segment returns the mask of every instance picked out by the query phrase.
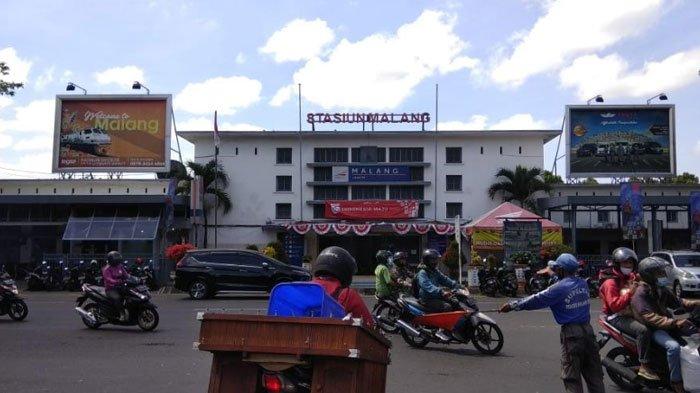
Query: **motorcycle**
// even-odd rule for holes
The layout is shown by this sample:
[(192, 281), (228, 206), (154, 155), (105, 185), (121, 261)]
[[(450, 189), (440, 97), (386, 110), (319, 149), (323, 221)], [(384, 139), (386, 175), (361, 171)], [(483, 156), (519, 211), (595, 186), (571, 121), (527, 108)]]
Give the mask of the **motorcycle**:
[(78, 265), (68, 268), (66, 268), (68, 273), (63, 286), (64, 290), (74, 292), (80, 290), (84, 280), (84, 274), (83, 270), (84, 266), (84, 261), (80, 261)]
[[(649, 357), (650, 361), (649, 366), (661, 379), (654, 381), (638, 377), (637, 372), (640, 366), (637, 349), (634, 337), (620, 331), (614, 327), (601, 315), (598, 322), (602, 329), (599, 333), (598, 344), (600, 351), (611, 339), (620, 345), (609, 350), (606, 355), (601, 357), (603, 367), (613, 382), (623, 390), (640, 390), (644, 388), (657, 389), (671, 389), (669, 378), (669, 370), (665, 350), (653, 342), (650, 348)], [(696, 326), (700, 326), (700, 316), (697, 310), (690, 319)], [(681, 336), (675, 337), (681, 346), (685, 346), (686, 342)]]
[(516, 297), (518, 287), (516, 275), (512, 269), (502, 266), (496, 272), (483, 270), (479, 271), (479, 287), (480, 291), (488, 296), (493, 297), (498, 293), (511, 297)]
[(585, 262), (580, 262), (580, 267), (577, 272), (577, 276), (585, 280), (588, 286), (589, 292), (591, 298), (597, 298), (599, 294), (600, 283), (597, 274), (594, 274)]
[(477, 350), (485, 354), (493, 355), (498, 353), (502, 349), (504, 341), (503, 334), (495, 321), (480, 311), (477, 304), (465, 289), (451, 290), (449, 300), (455, 311), (440, 313), (430, 313), (416, 298), (403, 295), (399, 297), (398, 302), (402, 309), (401, 317), (394, 322), (399, 327), (402, 337), (407, 344), (415, 348), (423, 348), (430, 342), (442, 344), (467, 344), (471, 342)]
[(143, 262), (138, 262), (138, 261), (127, 269), (130, 274), (138, 278), (143, 278), (147, 287), (152, 291), (160, 289), (160, 286), (155, 278), (154, 272), (150, 264), (143, 264)]
[(47, 291), (61, 289), (63, 285), (62, 282), (63, 270), (62, 266), (57, 274), (58, 268), (53, 266), (45, 261), (41, 261), (43, 262), (27, 275), (27, 284), (28, 290), (32, 291), (47, 290)]
[(126, 319), (121, 319), (119, 311), (111, 299), (107, 295), (104, 287), (83, 284), (83, 294), (77, 298), (75, 309), (80, 316), (83, 322), (88, 328), (96, 329), (105, 324), (110, 323), (116, 325), (129, 326), (138, 325), (143, 331), (152, 331), (158, 326), (159, 316), (156, 305), (151, 302), (151, 296), (147, 287), (143, 284), (143, 280), (133, 277), (129, 277), (124, 285), (126, 295), (121, 299), (126, 315)]
[(103, 286), (103, 279), (99, 268), (93, 268), (92, 266), (88, 266), (84, 271), (83, 280), (83, 284), (98, 286)]
[(7, 314), (13, 321), (21, 321), (25, 319), (28, 314), (28, 308), (26, 304), (19, 294), (15, 281), (7, 274), (3, 272), (0, 276), (0, 315), (4, 315)]

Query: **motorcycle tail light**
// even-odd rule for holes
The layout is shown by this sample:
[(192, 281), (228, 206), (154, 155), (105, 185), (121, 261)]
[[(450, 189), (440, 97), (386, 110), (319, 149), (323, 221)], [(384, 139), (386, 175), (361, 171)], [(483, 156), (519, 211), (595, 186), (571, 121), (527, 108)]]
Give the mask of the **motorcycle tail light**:
[(266, 373), (263, 376), (263, 386), (267, 391), (269, 393), (283, 393), (283, 384), (278, 374), (274, 374)]

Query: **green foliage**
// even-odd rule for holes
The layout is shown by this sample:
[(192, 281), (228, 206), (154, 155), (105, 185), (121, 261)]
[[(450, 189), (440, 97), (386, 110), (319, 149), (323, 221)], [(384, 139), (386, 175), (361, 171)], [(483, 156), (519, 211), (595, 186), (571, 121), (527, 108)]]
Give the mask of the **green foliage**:
[(510, 261), (516, 264), (528, 264), (533, 261), (535, 260), (535, 256), (531, 253), (526, 251), (520, 251), (522, 252), (517, 252), (510, 255)]
[(542, 174), (543, 179), (545, 183), (549, 185), (556, 184), (563, 184), (564, 182), (561, 177), (561, 176), (553, 174), (552, 172), (545, 170)]
[(471, 250), (471, 264), (474, 265), (479, 266), (483, 265), (483, 262), (481, 257), (476, 250)]
[(247, 250), (259, 251), (259, 249), (257, 245), (253, 244), (248, 244), (246, 247)]
[[(15, 90), (24, 87), (23, 83), (7, 81), (0, 79), (0, 96), (4, 95), (13, 96), (15, 95)], [(9, 75), (9, 66), (7, 66), (5, 62), (0, 62), (0, 75)]]
[(638, 177), (633, 177), (629, 178), (629, 182), (637, 182), (645, 184), (698, 184), (699, 180), (697, 176), (691, 173), (687, 172), (683, 172), (682, 174), (676, 176), (656, 177), (646, 177), (642, 178)]
[(497, 195), (501, 196), (503, 201), (510, 202), (517, 202), (523, 207), (536, 212), (538, 210), (532, 196), (539, 191), (549, 192), (552, 186), (544, 181), (542, 168), (529, 168), (519, 165), (514, 170), (502, 168), (494, 175), (498, 181), (492, 184), (488, 190), (488, 194), (491, 199), (495, 199)]
[(282, 243), (281, 243), (277, 241), (274, 241), (267, 244), (265, 248), (270, 247), (274, 249), (275, 251), (275, 256), (274, 258), (282, 262), (286, 263), (288, 259)]
[(262, 253), (267, 256), (274, 259), (277, 259), (277, 255), (276, 251), (273, 247), (269, 246), (267, 246), (263, 249)]
[(457, 272), (459, 265), (459, 248), (457, 243), (455, 240), (451, 240), (449, 244), (445, 253), (442, 258), (445, 265), (450, 271), (450, 275), (455, 276)]
[(595, 185), (599, 184), (597, 180), (596, 179), (592, 177), (587, 177), (582, 183), (582, 184), (591, 185)]

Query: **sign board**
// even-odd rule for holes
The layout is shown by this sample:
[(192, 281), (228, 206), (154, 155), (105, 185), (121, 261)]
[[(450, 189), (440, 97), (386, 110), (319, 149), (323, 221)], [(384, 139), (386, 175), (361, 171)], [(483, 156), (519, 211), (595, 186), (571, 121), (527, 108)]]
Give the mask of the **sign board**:
[(542, 246), (542, 225), (540, 221), (525, 221), (505, 220), (503, 223), (503, 230), (502, 234), (505, 260), (509, 261), (512, 254), (519, 252), (529, 252), (536, 256), (538, 256)]
[(431, 119), (429, 113), (425, 112), (423, 113), (307, 113), (307, 123), (311, 124), (322, 123), (334, 123), (338, 124), (365, 123), (420, 123), (422, 124), (429, 123)]
[(56, 107), (54, 133), (53, 172), (167, 172), (170, 168), (170, 141), (171, 95), (63, 95), (56, 98)]
[(675, 105), (651, 105), (603, 106), (594, 106), (567, 106), (565, 132), (567, 143), (567, 168), (570, 177), (600, 177), (663, 176), (675, 174)]
[(414, 200), (341, 200), (337, 201), (325, 201), (324, 218), (341, 219), (400, 219), (413, 218), (417, 217), (419, 204)]
[(626, 182), (621, 184), (620, 193), (620, 207), (622, 223), (623, 238), (629, 240), (639, 239), (644, 237), (644, 213), (643, 209), (644, 197), (641, 191), (641, 187), (640, 183), (632, 183)]
[(332, 182), (349, 182), (353, 183), (360, 182), (399, 182), (411, 180), (410, 171), (410, 167), (403, 165), (374, 165), (370, 166), (362, 165), (353, 165), (349, 166), (336, 166), (332, 167)]

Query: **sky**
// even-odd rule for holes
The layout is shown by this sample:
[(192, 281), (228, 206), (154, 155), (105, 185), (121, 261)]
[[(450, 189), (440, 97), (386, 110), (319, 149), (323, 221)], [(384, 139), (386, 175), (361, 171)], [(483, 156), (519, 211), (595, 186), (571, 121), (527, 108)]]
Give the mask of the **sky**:
[[(691, 0), (444, 0), (418, 1), (310, 0), (208, 1), (166, 0), (105, 2), (3, 0), (0, 4), (0, 59), (11, 67), (10, 75), (2, 78), (26, 83), (14, 97), (0, 96), (0, 178), (50, 178), (55, 95), (66, 94), (65, 87), (70, 80), (94, 94), (143, 94), (130, 88), (135, 79), (155, 93), (172, 94), (177, 130), (212, 130), (214, 109), (219, 111), (219, 130), (298, 130), (297, 83), (302, 85), (302, 112), (434, 112), (436, 83), (439, 87), (438, 129), (561, 129), (565, 105), (582, 103), (600, 93), (608, 104), (644, 104), (648, 98), (664, 91), (676, 108), (678, 172), (700, 173), (700, 38), (700, 1)], [(557, 140), (545, 145), (545, 168), (552, 169)], [(183, 160), (193, 159), (193, 146), (182, 140)], [(565, 163), (559, 160), (560, 174)]]

